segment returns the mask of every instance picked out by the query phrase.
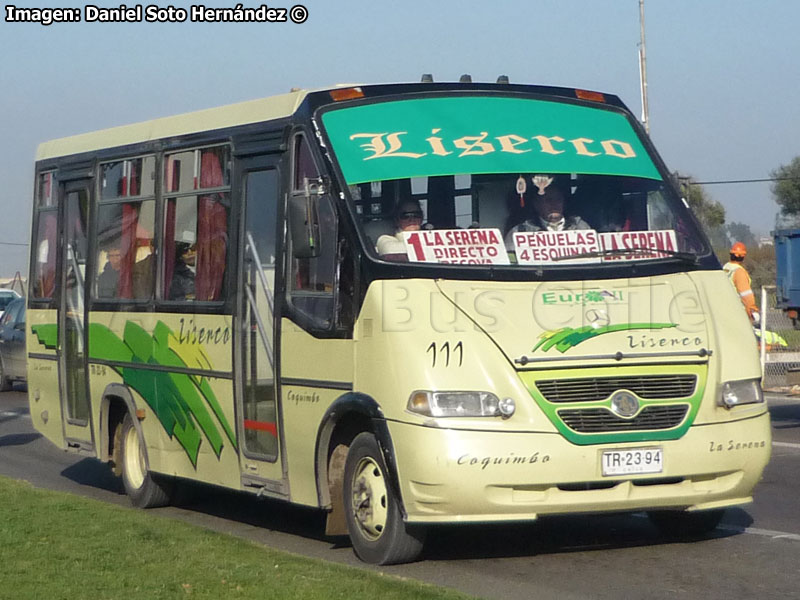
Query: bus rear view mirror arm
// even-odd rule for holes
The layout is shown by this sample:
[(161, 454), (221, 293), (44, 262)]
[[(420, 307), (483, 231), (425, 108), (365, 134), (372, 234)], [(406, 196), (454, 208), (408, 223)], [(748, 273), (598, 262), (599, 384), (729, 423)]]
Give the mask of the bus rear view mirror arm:
[(325, 192), (326, 187), (322, 179), (310, 180), (306, 178), (304, 182), (304, 192), (300, 195), (292, 195), (289, 200), (289, 222), (293, 256), (297, 258), (313, 258), (320, 255), (320, 242), (319, 199)]

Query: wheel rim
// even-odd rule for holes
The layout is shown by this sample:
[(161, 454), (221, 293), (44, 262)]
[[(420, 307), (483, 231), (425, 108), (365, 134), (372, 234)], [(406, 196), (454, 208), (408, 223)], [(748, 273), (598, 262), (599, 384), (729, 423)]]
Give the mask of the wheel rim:
[(388, 498), (385, 480), (382, 470), (376, 461), (370, 457), (364, 457), (359, 462), (355, 470), (351, 488), (352, 504), (352, 510), (355, 521), (364, 537), (371, 541), (377, 540), (382, 534), (386, 527)]
[(139, 441), (139, 437), (135, 429), (132, 426), (127, 432), (125, 443), (124, 464), (126, 476), (133, 488), (138, 489), (142, 487), (145, 478), (144, 459), (144, 455), (143, 448)]

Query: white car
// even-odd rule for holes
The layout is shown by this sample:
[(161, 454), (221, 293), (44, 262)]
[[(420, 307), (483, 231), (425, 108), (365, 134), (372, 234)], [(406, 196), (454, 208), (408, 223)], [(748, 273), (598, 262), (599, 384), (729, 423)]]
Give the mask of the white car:
[(0, 319), (8, 304), (13, 300), (22, 296), (14, 290), (9, 289), (0, 289)]

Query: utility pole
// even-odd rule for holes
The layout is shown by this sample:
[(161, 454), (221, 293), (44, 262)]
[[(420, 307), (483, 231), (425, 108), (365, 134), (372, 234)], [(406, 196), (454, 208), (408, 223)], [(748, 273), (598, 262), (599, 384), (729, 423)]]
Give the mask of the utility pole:
[(644, 0), (639, 0), (640, 24), (640, 36), (639, 59), (642, 109), (642, 120), (645, 130), (649, 136), (650, 130), (650, 126), (648, 102), (647, 87), (646, 60), (644, 9)]

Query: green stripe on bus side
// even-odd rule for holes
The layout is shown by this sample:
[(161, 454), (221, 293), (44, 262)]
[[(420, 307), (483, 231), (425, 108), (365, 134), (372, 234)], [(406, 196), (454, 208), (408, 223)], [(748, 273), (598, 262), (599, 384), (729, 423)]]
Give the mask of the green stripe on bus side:
[[(137, 392), (154, 412), (170, 438), (175, 438), (184, 450), (192, 464), (196, 467), (200, 447), (204, 436), (218, 459), (224, 447), (223, 435), (219, 431), (218, 424), (235, 450), (237, 446), (236, 437), (207, 378), (201, 375), (139, 369), (134, 366), (113, 366), (114, 370), (122, 377), (123, 383)], [(89, 324), (89, 359), (178, 368), (213, 368), (207, 358), (200, 364), (193, 358), (185, 356), (180, 344), (169, 342), (177, 339), (175, 334), (163, 321), (158, 321), (152, 335), (136, 323), (128, 321), (125, 325), (122, 339), (105, 325), (95, 323)], [(56, 324), (39, 324), (31, 327), (39, 342), (49, 349), (57, 349), (58, 329)]]

